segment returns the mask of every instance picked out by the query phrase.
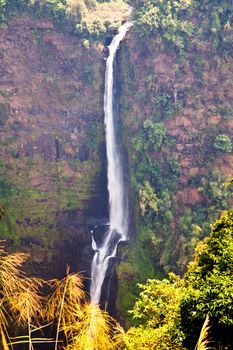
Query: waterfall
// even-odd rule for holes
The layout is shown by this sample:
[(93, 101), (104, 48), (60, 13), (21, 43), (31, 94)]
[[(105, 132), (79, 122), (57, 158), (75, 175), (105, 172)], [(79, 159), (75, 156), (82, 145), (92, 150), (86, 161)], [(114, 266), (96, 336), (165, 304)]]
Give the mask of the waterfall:
[(105, 83), (104, 106), (106, 138), (107, 162), (108, 193), (109, 191), (109, 225), (100, 243), (96, 241), (93, 234), (92, 237), (92, 246), (95, 251), (95, 254), (93, 258), (91, 270), (91, 286), (90, 290), (91, 300), (93, 303), (98, 304), (100, 300), (102, 287), (110, 259), (115, 257), (117, 252), (117, 247), (120, 241), (124, 241), (127, 240), (128, 225), (128, 207), (127, 196), (125, 196), (125, 191), (121, 153), (119, 149), (119, 139), (117, 138), (114, 117), (115, 116), (113, 104), (113, 91), (114, 75), (113, 68), (115, 55), (120, 43), (123, 39), (127, 31), (131, 25), (130, 23), (126, 23), (120, 27), (119, 32), (113, 39), (109, 47), (109, 55), (106, 62)]

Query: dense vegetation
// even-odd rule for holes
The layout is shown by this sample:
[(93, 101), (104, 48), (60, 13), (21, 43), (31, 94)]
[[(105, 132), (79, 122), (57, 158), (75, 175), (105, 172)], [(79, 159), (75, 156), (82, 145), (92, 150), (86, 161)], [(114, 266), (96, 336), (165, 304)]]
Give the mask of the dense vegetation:
[(224, 54), (232, 49), (232, 39), (231, 35), (233, 14), (232, 16), (233, 5), (231, 1), (218, 1), (212, 0), (203, 2), (196, 0), (179, 0), (174, 2), (165, 0), (160, 1), (152, 0), (145, 1), (137, 0), (130, 3), (135, 8), (136, 30), (139, 36), (150, 37), (157, 36), (181, 50), (186, 48), (190, 48), (190, 43), (200, 45), (200, 41), (204, 39), (209, 41)]
[(135, 327), (129, 329), (128, 334), (129, 349), (194, 349), (202, 325), (207, 315), (209, 315), (211, 328), (209, 335), (210, 345), (215, 349), (230, 349), (233, 341), (232, 334), (233, 315), (232, 313), (233, 297), (232, 293), (233, 279), (232, 273), (233, 263), (233, 211), (228, 211), (222, 213), (221, 217), (212, 225), (210, 236), (198, 244), (196, 251), (194, 260), (189, 264), (188, 270), (182, 280), (171, 273), (168, 280), (148, 280), (145, 285), (138, 285), (142, 290), (138, 299), (131, 313), (136, 324)]
[[(128, 13), (128, 7), (125, 2), (121, 0), (111, 1), (83, 0), (45, 0), (47, 1), (39, 0), (22, 0), (18, 1), (4, 0), (0, 2), (0, 20), (6, 22), (8, 17), (19, 11), (26, 11), (31, 13), (32, 15), (47, 18), (52, 18), (58, 26), (59, 28), (84, 38), (90, 38), (94, 39), (101, 38), (109, 32), (118, 27), (122, 18)], [(89, 45), (87, 41), (85, 45)]]

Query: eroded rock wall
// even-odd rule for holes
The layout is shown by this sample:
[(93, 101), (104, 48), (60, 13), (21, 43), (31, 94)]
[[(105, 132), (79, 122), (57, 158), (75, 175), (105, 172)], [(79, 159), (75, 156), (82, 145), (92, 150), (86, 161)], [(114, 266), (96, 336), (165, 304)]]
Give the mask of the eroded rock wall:
[[(192, 257), (196, 244), (208, 234), (210, 224), (222, 209), (229, 207), (230, 201), (230, 194), (222, 184), (227, 179), (233, 177), (233, 155), (232, 151), (233, 119), (232, 95), (233, 89), (233, 80), (232, 57), (223, 57), (214, 47), (207, 43), (189, 47), (181, 53), (154, 36), (144, 41), (134, 35), (133, 29), (128, 36), (121, 51), (121, 109), (123, 138), (128, 152), (131, 183), (132, 229), (132, 243), (124, 252), (124, 258), (118, 269), (119, 285), (118, 305), (122, 311), (131, 307), (137, 293), (136, 283), (157, 276), (162, 276), (171, 271), (183, 273)], [(127, 312), (123, 315), (127, 319)]]
[(102, 58), (102, 45), (94, 44), (87, 48), (83, 47), (82, 40), (60, 32), (49, 20), (31, 18), (23, 14), (12, 18), (7, 26), (0, 28), (0, 143), (0, 178), (1, 204), (5, 210), (5, 217), (1, 225), (1, 239), (7, 238), (10, 246), (13, 240), (15, 245), (32, 252), (32, 265), (42, 274), (63, 275), (67, 262), (77, 271), (85, 271), (89, 268), (91, 256), (91, 239), (87, 222), (92, 217), (102, 217), (106, 214), (105, 153), (103, 130), (103, 90), (104, 62)]

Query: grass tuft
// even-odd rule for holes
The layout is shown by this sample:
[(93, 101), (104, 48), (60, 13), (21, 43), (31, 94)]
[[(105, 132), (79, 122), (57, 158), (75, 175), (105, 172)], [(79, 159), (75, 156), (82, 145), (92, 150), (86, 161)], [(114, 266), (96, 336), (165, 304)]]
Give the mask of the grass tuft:
[(195, 348), (195, 350), (209, 350), (214, 348), (209, 346), (210, 344), (209, 334), (210, 326), (210, 319), (208, 314), (203, 325), (201, 331), (197, 344)]

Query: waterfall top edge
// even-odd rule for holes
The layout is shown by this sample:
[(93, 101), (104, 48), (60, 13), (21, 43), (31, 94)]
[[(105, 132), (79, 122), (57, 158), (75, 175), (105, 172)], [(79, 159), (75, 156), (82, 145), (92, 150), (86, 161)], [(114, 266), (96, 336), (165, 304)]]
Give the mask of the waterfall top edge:
[(111, 44), (107, 46), (109, 49), (113, 46), (114, 46), (116, 42), (118, 43), (122, 41), (124, 38), (129, 29), (133, 26), (133, 22), (125, 22), (123, 25), (118, 28), (118, 32), (113, 38)]

